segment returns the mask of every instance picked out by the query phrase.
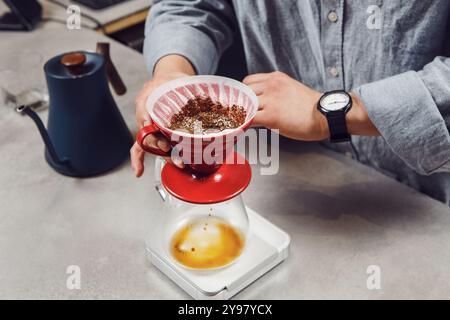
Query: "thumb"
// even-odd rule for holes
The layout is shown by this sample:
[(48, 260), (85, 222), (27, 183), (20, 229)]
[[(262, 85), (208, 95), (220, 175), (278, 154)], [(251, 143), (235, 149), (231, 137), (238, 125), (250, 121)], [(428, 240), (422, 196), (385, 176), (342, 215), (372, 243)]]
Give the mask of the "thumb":
[(136, 119), (138, 128), (141, 129), (146, 123), (150, 121), (150, 117), (146, 109), (146, 104), (149, 93), (148, 91), (142, 91), (138, 96), (135, 101), (136, 107)]
[(136, 110), (136, 119), (138, 128), (141, 129), (146, 125), (147, 125), (152, 122), (151, 121), (150, 116), (147, 111), (145, 107), (145, 100), (141, 100), (140, 102), (139, 100)]

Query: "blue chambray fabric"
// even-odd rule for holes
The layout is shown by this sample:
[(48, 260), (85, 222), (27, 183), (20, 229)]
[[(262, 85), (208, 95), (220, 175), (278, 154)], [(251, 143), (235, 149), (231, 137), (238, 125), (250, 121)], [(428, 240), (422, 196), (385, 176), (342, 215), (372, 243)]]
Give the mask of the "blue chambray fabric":
[[(199, 74), (211, 74), (215, 72), (220, 56), (232, 41), (233, 30), (238, 29), (242, 36), (249, 73), (282, 71), (319, 91), (342, 89), (355, 92), (365, 104), (371, 119), (383, 137), (352, 137), (363, 162), (443, 202), (450, 203), (450, 138), (448, 129), (450, 122), (450, 0), (425, 1), (421, 0), (362, 0), (354, 1), (332, 0), (161, 0), (154, 2), (147, 21), (144, 53), (150, 73), (161, 56), (179, 54), (189, 58)], [(332, 146), (340, 151), (349, 151), (349, 145)]]

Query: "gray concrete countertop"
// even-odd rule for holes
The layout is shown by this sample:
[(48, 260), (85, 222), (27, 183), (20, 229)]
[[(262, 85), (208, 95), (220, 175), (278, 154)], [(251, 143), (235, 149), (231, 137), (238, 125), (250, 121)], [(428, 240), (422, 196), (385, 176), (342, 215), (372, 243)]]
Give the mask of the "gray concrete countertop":
[[(252, 182), (243, 197), (248, 205), (289, 233), (292, 238), (290, 258), (237, 295), (237, 299), (257, 299), (352, 298), (371, 299), (394, 298), (450, 298), (450, 208), (343, 156), (324, 149), (318, 145), (281, 140), (280, 172), (273, 176), (262, 176), (255, 169)], [(67, 178), (56, 173), (46, 164), (43, 155), (43, 143), (33, 123), (4, 105), (0, 105), (0, 277), (0, 298), (113, 299), (176, 299), (189, 298), (186, 294), (145, 260), (144, 243), (153, 216), (161, 213), (161, 202), (152, 185), (153, 157), (147, 157), (147, 174), (141, 179), (134, 178), (128, 163), (107, 175), (86, 179)], [(12, 67), (6, 63), (26, 49), (37, 54), (45, 61), (57, 53), (79, 49), (94, 49), (96, 41), (106, 39), (90, 30), (69, 31), (48, 22), (34, 33), (0, 33), (0, 53), (0, 86), (11, 80), (12, 74), (4, 71)], [(130, 92), (116, 100), (130, 128), (135, 131), (133, 99), (147, 77), (142, 55), (113, 42), (111, 55)], [(78, 265), (81, 269), (81, 290), (69, 290), (66, 286), (68, 265)], [(381, 269), (381, 290), (367, 290), (368, 265), (378, 265)], [(43, 84), (43, 74), (40, 67), (20, 77), (23, 87)], [(44, 110), (38, 113), (45, 119), (48, 113)]]

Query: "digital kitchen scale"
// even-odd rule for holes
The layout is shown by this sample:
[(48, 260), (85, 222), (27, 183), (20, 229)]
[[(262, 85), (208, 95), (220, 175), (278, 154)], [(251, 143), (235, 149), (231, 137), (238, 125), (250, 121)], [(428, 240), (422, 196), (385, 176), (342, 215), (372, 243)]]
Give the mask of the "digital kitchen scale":
[(244, 251), (234, 264), (222, 269), (207, 271), (199, 271), (186, 269), (176, 263), (164, 252), (163, 248), (150, 242), (147, 242), (147, 254), (150, 261), (161, 271), (180, 287), (195, 299), (229, 299), (276, 266), (288, 257), (290, 242), (290, 238), (288, 234), (252, 210), (247, 207), (250, 228), (246, 246)]

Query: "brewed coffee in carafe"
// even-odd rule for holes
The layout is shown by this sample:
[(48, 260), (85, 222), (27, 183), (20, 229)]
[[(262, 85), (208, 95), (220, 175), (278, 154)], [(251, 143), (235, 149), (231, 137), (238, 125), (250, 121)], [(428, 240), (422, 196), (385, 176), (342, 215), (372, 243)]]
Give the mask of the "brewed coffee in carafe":
[[(187, 171), (181, 170), (173, 165), (165, 162), (162, 158), (158, 158), (156, 172), (161, 172), (161, 180), (157, 187), (163, 196), (164, 202), (164, 209), (152, 222), (153, 228), (148, 241), (157, 242), (166, 251), (167, 258), (188, 269), (208, 270), (226, 267), (236, 261), (245, 249), (249, 225), (247, 212), (240, 193), (246, 188), (250, 180), (251, 172), (248, 163), (221, 166), (217, 172), (200, 180), (196, 179)], [(220, 187), (220, 185), (231, 183), (227, 179), (237, 179), (241, 181), (233, 186), (233, 192), (223, 199), (223, 194), (209, 196), (201, 191), (205, 187), (214, 190), (226, 189), (228, 193), (230, 189)], [(216, 178), (222, 176), (226, 178), (222, 181)], [(236, 174), (229, 174), (232, 170)]]

